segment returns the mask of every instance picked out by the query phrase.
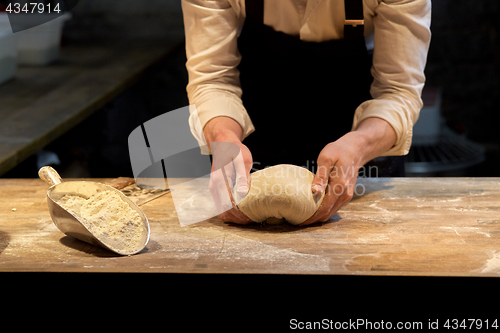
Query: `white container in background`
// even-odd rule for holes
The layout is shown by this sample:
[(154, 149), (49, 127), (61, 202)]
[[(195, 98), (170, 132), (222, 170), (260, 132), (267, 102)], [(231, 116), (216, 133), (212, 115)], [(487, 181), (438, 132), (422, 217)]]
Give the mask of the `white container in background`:
[[(19, 36), (19, 59), (18, 57), (19, 64), (34, 65), (45, 65), (51, 63), (59, 58), (62, 29), (65, 21), (71, 18), (70, 12), (65, 14), (45, 23), (26, 30), (18, 32)], [(44, 14), (48, 16), (52, 14)]]
[(17, 66), (17, 54), (18, 56), (17, 39), (18, 41), (17, 35), (11, 32), (2, 31), (0, 26), (0, 84), (1, 84), (15, 77)]
[[(51, 16), (55, 18), (40, 25), (14, 33), (18, 36), (18, 63), (28, 65), (45, 65), (51, 63), (59, 58), (61, 34), (63, 26), (65, 21), (71, 18), (71, 13), (66, 13), (58, 17), (57, 14), (39, 14), (50, 18)], [(16, 21), (20, 27), (27, 26), (33, 21), (33, 17), (30, 18), (30, 14), (16, 14)], [(12, 31), (7, 14), (3, 13), (0, 16), (0, 31), (9, 29)]]

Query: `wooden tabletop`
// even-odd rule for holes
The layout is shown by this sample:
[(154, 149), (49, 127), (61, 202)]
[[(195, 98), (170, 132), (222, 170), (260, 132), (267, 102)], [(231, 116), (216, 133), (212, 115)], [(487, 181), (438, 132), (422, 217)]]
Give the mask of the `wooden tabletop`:
[[(217, 217), (182, 228), (177, 219), (171, 195), (167, 194), (141, 206), (151, 224), (151, 239), (144, 251), (131, 257), (123, 257), (65, 235), (58, 230), (50, 218), (45, 197), (47, 186), (39, 179), (0, 179), (0, 271), (63, 272), (136, 272), (285, 274), (471, 276), (500, 276), (500, 178), (375, 178), (371, 179), (358, 179), (358, 194), (364, 187), (364, 195), (357, 196), (339, 211), (329, 222), (300, 227), (288, 225), (262, 226), (255, 224), (245, 226), (223, 222)], [(108, 184), (112, 179), (97, 179)]]
[(145, 69), (161, 59), (177, 44), (167, 40), (145, 40), (112, 41), (80, 44), (76, 43), (62, 47), (60, 61), (47, 66), (35, 67), (19, 67), (13, 80), (0, 85), (0, 161), (0, 175), (4, 173), (58, 137), (112, 100), (138, 79)]

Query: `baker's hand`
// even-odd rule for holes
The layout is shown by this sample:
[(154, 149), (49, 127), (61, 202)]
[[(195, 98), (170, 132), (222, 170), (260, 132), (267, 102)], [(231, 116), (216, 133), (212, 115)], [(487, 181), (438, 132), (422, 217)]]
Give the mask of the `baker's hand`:
[(396, 143), (396, 134), (391, 126), (384, 120), (377, 118), (368, 118), (358, 125), (358, 129), (345, 135), (336, 141), (328, 144), (324, 148), (320, 153), (317, 162), (318, 168), (312, 183), (311, 189), (313, 194), (319, 194), (325, 191), (325, 195), (320, 206), (313, 216), (299, 226), (307, 225), (316, 222), (325, 222), (337, 212), (341, 207), (352, 199), (356, 183), (359, 168), (372, 159), (382, 154), (390, 149)]
[(299, 226), (301, 226), (316, 222), (325, 222), (337, 212), (341, 207), (352, 199), (359, 169), (362, 165), (362, 157), (359, 152), (360, 139), (356, 136), (355, 132), (350, 132), (336, 141), (329, 144), (324, 147), (317, 160), (318, 168), (312, 184), (312, 193), (316, 195), (325, 191), (325, 195), (323, 199), (322, 203), (314, 215)]
[(240, 125), (232, 119), (227, 117), (216, 117), (209, 121), (204, 128), (204, 133), (205, 137), (209, 143), (213, 157), (212, 173), (210, 178), (209, 189), (216, 205), (220, 218), (224, 221), (245, 224), (253, 222), (234, 205), (238, 203), (229, 201), (229, 197), (228, 190), (233, 191), (232, 186), (239, 197), (243, 197), (247, 194), (250, 187), (249, 176), (252, 164), (252, 156), (249, 149), (240, 141), (242, 131)]

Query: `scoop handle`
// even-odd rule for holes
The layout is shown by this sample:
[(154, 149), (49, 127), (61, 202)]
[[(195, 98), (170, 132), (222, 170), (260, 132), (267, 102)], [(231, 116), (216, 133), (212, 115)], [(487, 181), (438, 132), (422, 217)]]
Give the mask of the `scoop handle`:
[(45, 166), (39, 169), (38, 173), (39, 177), (49, 185), (51, 186), (62, 183), (63, 182), (61, 177), (54, 168), (53, 168), (49, 166)]

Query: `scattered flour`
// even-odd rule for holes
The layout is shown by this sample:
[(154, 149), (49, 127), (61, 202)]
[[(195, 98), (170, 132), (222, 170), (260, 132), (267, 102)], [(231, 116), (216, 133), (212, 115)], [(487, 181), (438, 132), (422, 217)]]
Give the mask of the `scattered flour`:
[(118, 194), (113, 191), (104, 191), (94, 195), (87, 199), (73, 195), (66, 195), (56, 202), (73, 215), (77, 217), (98, 239), (108, 246), (121, 252), (132, 252), (139, 247), (145, 228), (138, 213), (129, 206), (129, 204), (122, 200)]
[(490, 259), (487, 260), (481, 271), (483, 273), (493, 273), (500, 274), (500, 251), (496, 251), (498, 252), (494, 252), (490, 255)]

